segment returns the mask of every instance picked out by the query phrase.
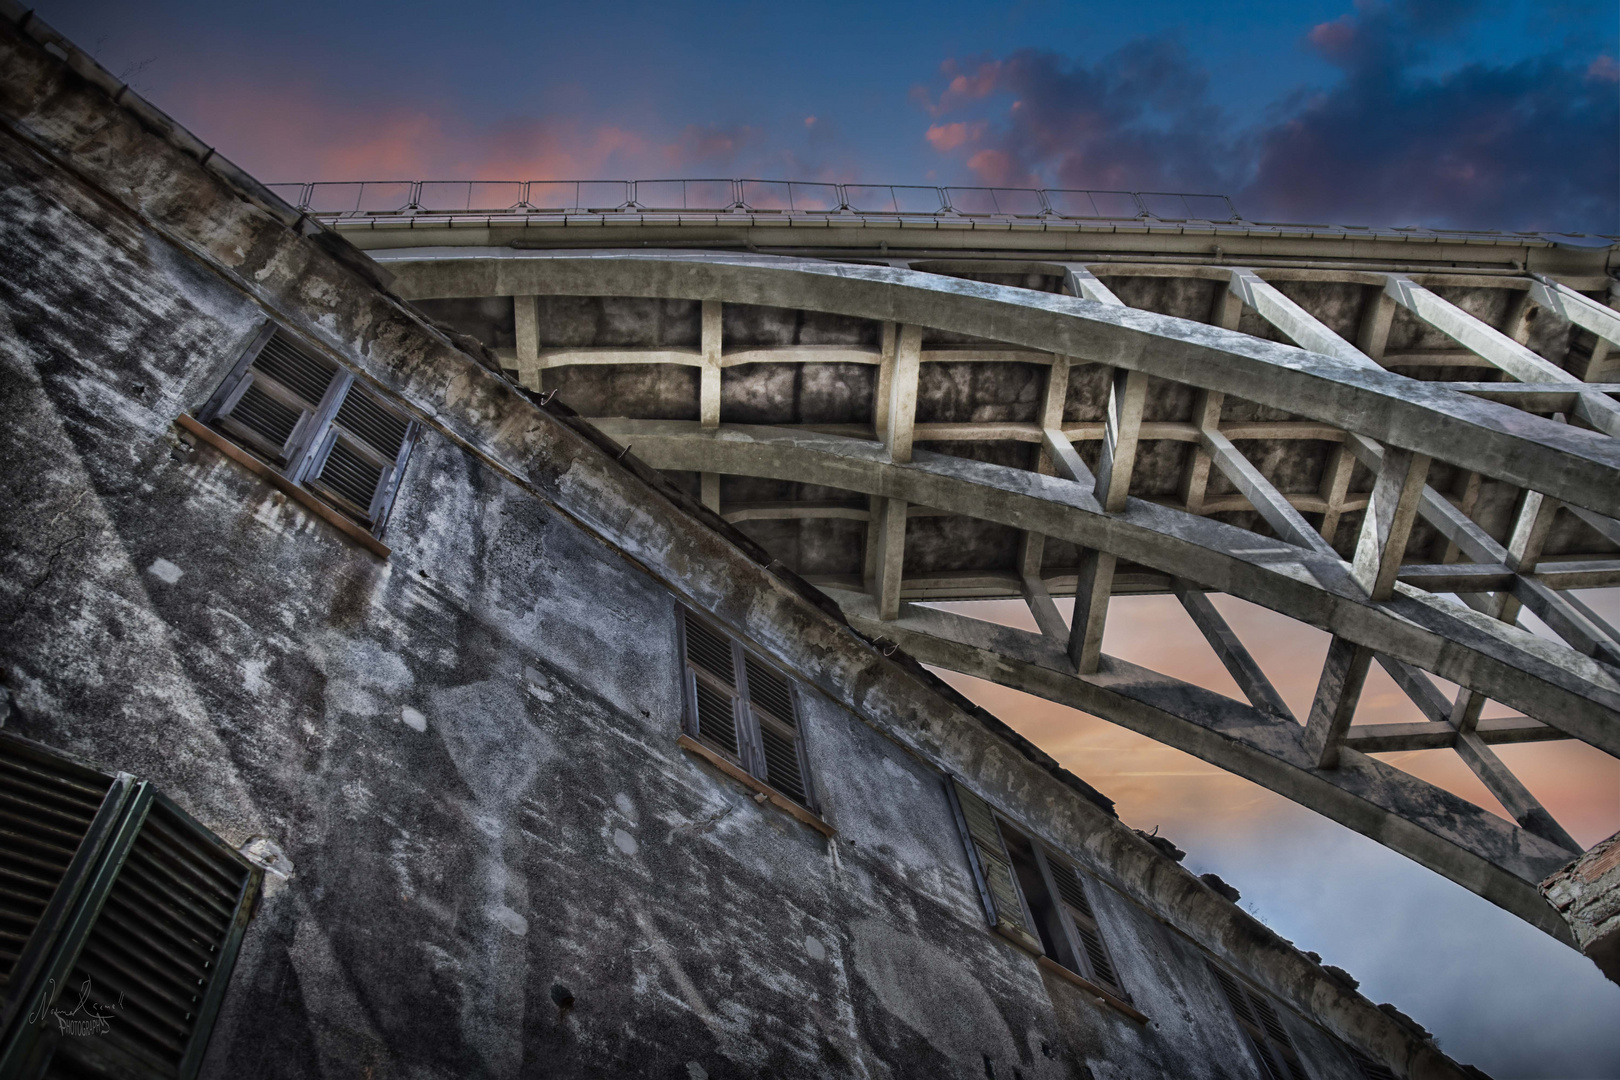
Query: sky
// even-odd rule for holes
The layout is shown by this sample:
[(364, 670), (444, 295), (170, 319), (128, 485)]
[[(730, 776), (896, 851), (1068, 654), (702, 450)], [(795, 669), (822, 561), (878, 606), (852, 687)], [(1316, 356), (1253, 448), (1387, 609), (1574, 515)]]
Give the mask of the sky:
[(811, 7), (740, 1), (699, 5), (333, 0), (235, 0), (40, 0), (40, 14), (225, 155), (264, 181), (743, 178), (1211, 192), (1228, 195), (1248, 220), (1620, 233), (1620, 11), (1611, 0), (1256, 0), (1243, 4), (1174, 0), (1130, 4), (1020, 0), (999, 7), (948, 0), (919, 4), (825, 3)]
[[(1620, 7), (1611, 0), (1292, 0), (970, 4), (953, 0), (916, 4), (592, 4), (255, 0), (37, 0), (40, 15), (222, 154), (265, 181), (742, 178), (938, 185), (1022, 185), (1228, 194), (1248, 220), (1620, 233)], [(1242, 904), (1286, 937), (1356, 974), (1374, 1001), (1391, 1001), (1435, 1032), (1444, 1050), (1502, 1080), (1620, 1077), (1620, 991), (1581, 956), (1438, 875), (1261, 788), (1101, 720), (966, 677), (941, 673), (1114, 799), (1125, 822), (1175, 839), (1195, 872), (1215, 871), (1242, 891)], [(1620, 829), (1620, 762), (1575, 743), (1500, 747), (1500, 754), (1579, 842), (1589, 845)], [(1107, 652), (1241, 698), (1173, 598), (1116, 599), (1104, 643)], [(1305, 715), (1328, 637), (1229, 597), (1215, 599), (1298, 714)], [(1384, 755), (1390, 763), (1502, 812), (1453, 752)], [(1357, 723), (1419, 718), (1375, 666)], [(1020, 604), (958, 606), (957, 610), (1034, 629)], [(1620, 623), (1620, 590), (1586, 598)]]

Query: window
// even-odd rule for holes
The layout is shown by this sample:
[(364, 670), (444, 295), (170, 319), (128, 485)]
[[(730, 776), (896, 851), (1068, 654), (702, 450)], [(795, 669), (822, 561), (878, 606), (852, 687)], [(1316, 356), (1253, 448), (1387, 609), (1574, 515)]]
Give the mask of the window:
[(1276, 1009), (1263, 993), (1248, 986), (1211, 961), (1210, 967), (1229, 1003), (1261, 1068), (1263, 1080), (1310, 1080)]
[(263, 872), (196, 822), (148, 783), (126, 774), (107, 775), (25, 740), (0, 733), (0, 1050), (0, 1075), (11, 1077), (142, 1075), (188, 1078), (198, 1069)]
[(985, 801), (951, 778), (946, 784), (989, 921), (996, 930), (1123, 1003), (1129, 1001), (1104, 942), (1102, 932), (1088, 898), (1085, 877), (1071, 861), (1041, 845), (998, 816)]
[(1366, 1055), (1351, 1047), (1345, 1046), (1344, 1048), (1357, 1066), (1361, 1076), (1368, 1080), (1397, 1080), (1396, 1074), (1387, 1067), (1376, 1062)]
[(804, 809), (816, 810), (790, 681), (740, 645), (683, 609), (681, 624), (682, 650), (685, 660), (686, 734)]
[(262, 330), (203, 412), (201, 419), (254, 452), (294, 484), (310, 491), (376, 536), (380, 537), (416, 433), (416, 426), (383, 404), (378, 396), (343, 369), (272, 324)]

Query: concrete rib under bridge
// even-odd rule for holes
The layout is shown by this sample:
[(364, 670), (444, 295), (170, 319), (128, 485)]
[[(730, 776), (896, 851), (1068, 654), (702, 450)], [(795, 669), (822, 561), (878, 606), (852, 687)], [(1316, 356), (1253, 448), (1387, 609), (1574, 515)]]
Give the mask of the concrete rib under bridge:
[[(1153, 221), (1064, 221), (1048, 216), (769, 211), (652, 213), (632, 205), (605, 211), (323, 214), (395, 276), (395, 289), (448, 327), (480, 339), (526, 387), (556, 393), (642, 460), (664, 471), (837, 601), (854, 627), (939, 667), (991, 680), (1110, 720), (1245, 777), (1387, 845), (1593, 956), (1614, 979), (1620, 930), (1601, 915), (1620, 875), (1604, 846), (1584, 853), (1495, 753), (1499, 744), (1572, 739), (1620, 753), (1620, 635), (1575, 593), (1620, 585), (1620, 322), (1611, 270), (1620, 257), (1609, 242), (1516, 234), (1460, 234)], [(1236, 700), (1100, 652), (1112, 597), (1173, 592), (1248, 699)], [(1295, 716), (1206, 594), (1228, 593), (1332, 634), (1310, 713)], [(1369, 755), (1392, 750), (1452, 748), (1514, 819), (1509, 821)], [(1415, 723), (1350, 725), (1371, 664), (1385, 668), (1425, 718)], [(1022, 597), (1041, 632), (1025, 632), (923, 606), (918, 601)], [(1071, 627), (1052, 597), (1076, 597)], [(1487, 701), (1518, 715), (1481, 720)], [(1526, 610), (1557, 637), (1520, 626)]]

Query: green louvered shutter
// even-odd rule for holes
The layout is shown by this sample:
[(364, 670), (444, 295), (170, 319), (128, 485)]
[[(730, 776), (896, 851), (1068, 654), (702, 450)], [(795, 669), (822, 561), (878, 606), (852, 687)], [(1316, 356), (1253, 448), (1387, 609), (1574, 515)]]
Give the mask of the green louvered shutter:
[[(58, 1077), (146, 1077), (185, 1080), (196, 1075), (263, 873), (143, 780), (100, 774), (27, 742), (0, 735), (0, 802), (13, 812), (0, 842), (0, 879), (27, 888), (10, 888), (0, 906), (9, 927), (33, 917), (26, 946), (8, 972), (6, 1024), (0, 1042), (0, 1075), (10, 1080), (54, 1080)], [(84, 841), (67, 863), (49, 900), (40, 905), (53, 857), (59, 865), (75, 826), (92, 810)], [(93, 808), (97, 789), (105, 792), (100, 808)]]

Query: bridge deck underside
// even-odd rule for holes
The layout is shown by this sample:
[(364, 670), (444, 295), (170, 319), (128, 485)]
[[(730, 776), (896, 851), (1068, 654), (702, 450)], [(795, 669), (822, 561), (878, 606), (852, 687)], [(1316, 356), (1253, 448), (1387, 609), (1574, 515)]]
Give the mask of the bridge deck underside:
[[(540, 252), (494, 260), (426, 249), (379, 255), (428, 315), (487, 344), (527, 387), (556, 394), (839, 601), (857, 630), (896, 642), (923, 661), (1029, 691), (1123, 724), (1268, 786), (1419, 860), (1568, 942), (1570, 933), (1535, 887), (1580, 849), (1490, 749), (1500, 743), (1572, 738), (1620, 752), (1620, 642), (1578, 591), (1620, 585), (1620, 468), (1613, 380), (1620, 322), (1596, 301), (1532, 278), (1152, 265), (924, 263), (898, 268), (676, 253), (592, 259)], [(1238, 702), (1100, 654), (1110, 596), (1174, 592), (1248, 698)], [(1333, 633), (1333, 642), (1310, 715), (1294, 717), (1204, 594), (1226, 591)], [(1367, 754), (1439, 746), (1457, 751), (1515, 820), (1509, 823)], [(1386, 667), (1426, 718), (1421, 723), (1348, 726), (1372, 662)], [(1026, 634), (915, 606), (914, 600), (1024, 598), (1042, 633)], [(1535, 637), (1520, 626), (1527, 609), (1559, 637)], [(1518, 718), (1479, 719), (1489, 700), (1517, 709)], [(1062, 619), (1051, 598), (1073, 595), (1077, 614)], [(1430, 673), (1464, 688), (1443, 697)]]

